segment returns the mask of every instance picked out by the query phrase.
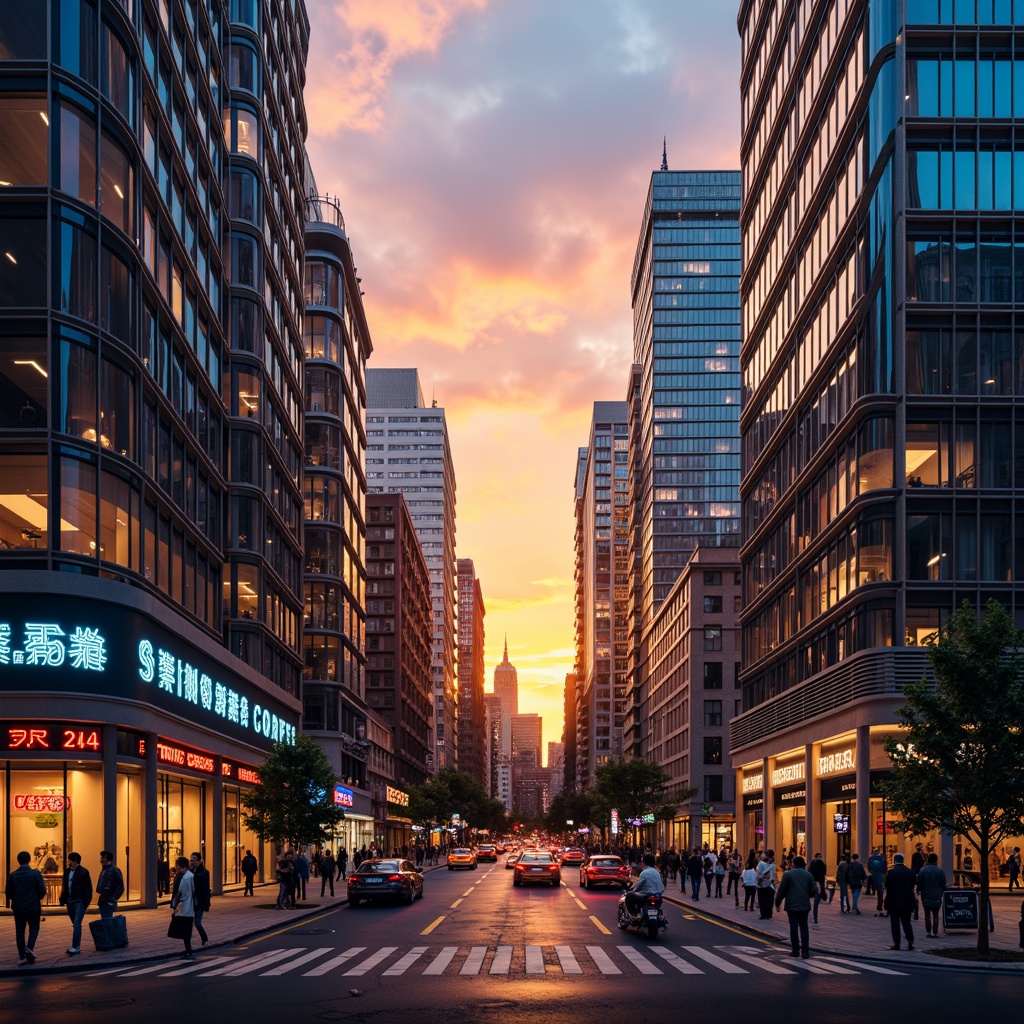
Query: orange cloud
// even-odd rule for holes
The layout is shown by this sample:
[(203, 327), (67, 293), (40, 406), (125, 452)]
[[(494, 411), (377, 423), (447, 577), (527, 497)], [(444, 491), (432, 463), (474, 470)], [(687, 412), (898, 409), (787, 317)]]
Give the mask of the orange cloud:
[(421, 54), (434, 55), (462, 16), (484, 11), (489, 0), (375, 0), (371, 3), (344, 0), (332, 6), (333, 18), (318, 20), (317, 28), (327, 30), (312, 32), (310, 48), (319, 73), (307, 85), (305, 101), (311, 122), (315, 119), (318, 131), (332, 134), (341, 129), (376, 132), (385, 124), (385, 105), (394, 68), (399, 62)]

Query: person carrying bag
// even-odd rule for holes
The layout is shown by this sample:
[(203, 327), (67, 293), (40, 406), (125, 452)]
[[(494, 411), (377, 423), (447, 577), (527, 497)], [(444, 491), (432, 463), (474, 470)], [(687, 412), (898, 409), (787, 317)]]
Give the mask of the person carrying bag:
[(177, 875), (175, 885), (175, 892), (171, 902), (172, 915), (167, 934), (168, 938), (182, 939), (184, 943), (184, 951), (181, 955), (181, 959), (189, 959), (193, 957), (191, 941), (195, 912), (193, 881), (193, 875), (189, 868), (189, 858), (179, 857), (175, 865)]

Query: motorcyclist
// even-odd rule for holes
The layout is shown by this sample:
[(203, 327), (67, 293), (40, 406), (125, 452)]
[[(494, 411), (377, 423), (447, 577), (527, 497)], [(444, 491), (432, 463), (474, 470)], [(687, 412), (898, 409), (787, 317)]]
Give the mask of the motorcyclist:
[(653, 854), (648, 853), (643, 856), (644, 868), (641, 872), (633, 889), (625, 895), (626, 910), (633, 916), (638, 914), (645, 897), (651, 895), (662, 895), (664, 891), (664, 884), (661, 874), (655, 866), (655, 858)]

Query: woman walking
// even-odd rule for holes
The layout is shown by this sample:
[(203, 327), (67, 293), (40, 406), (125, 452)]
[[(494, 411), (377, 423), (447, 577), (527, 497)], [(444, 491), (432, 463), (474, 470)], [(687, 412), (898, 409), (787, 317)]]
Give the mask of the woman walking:
[(181, 955), (181, 959), (188, 959), (193, 957), (191, 941), (195, 912), (193, 884), (193, 875), (189, 868), (189, 858), (179, 857), (175, 863), (176, 874), (174, 895), (171, 903), (172, 917), (167, 933), (168, 937), (182, 939), (184, 943), (184, 951)]

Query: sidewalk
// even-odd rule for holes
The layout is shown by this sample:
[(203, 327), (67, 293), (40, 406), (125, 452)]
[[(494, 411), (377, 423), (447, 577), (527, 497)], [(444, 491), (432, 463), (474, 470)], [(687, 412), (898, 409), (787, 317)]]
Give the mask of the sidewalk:
[[(926, 938), (923, 909), (919, 920), (912, 923), (915, 938), (914, 951), (907, 951), (901, 937), (901, 951), (889, 950), (892, 940), (889, 918), (875, 918), (876, 896), (860, 898), (861, 915), (840, 914), (838, 894), (831, 904), (823, 902), (819, 905), (818, 926), (810, 925), (810, 952), (847, 957), (852, 960), (880, 961), (888, 965), (905, 964), (936, 966), (946, 969), (964, 968), (1001, 971), (1024, 972), (1024, 963), (997, 963), (964, 961), (935, 955), (929, 951), (946, 948), (976, 948), (977, 936), (973, 930), (940, 931), (940, 938)], [(789, 948), (789, 924), (785, 910), (774, 911), (771, 920), (759, 920), (759, 910), (744, 911), (742, 889), (739, 908), (735, 906), (734, 895), (721, 898), (707, 897), (703, 889), (699, 901), (692, 901), (688, 894), (679, 891), (678, 884), (670, 881), (665, 894), (674, 905), (702, 916), (727, 922), (745, 931), (777, 940), (785, 949)], [(991, 894), (995, 930), (989, 934), (990, 949), (1020, 951), (1018, 927), (1021, 917), (1022, 890), (1016, 890), (1014, 896), (1002, 890)]]

